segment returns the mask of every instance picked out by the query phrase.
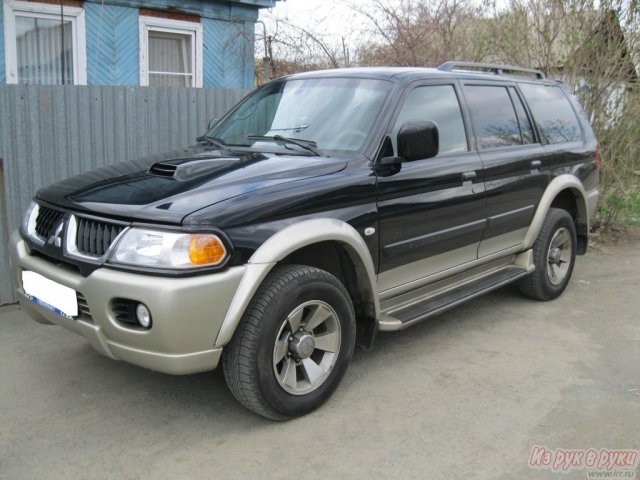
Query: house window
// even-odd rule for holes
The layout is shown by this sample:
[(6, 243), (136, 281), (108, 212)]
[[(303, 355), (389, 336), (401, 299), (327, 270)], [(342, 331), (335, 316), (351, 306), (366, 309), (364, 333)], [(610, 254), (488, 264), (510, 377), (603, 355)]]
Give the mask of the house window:
[(8, 0), (3, 1), (4, 14), (5, 50), (5, 60), (8, 84), (38, 84), (43, 85), (64, 84), (86, 85), (86, 56), (84, 12), (82, 8), (65, 6), (61, 12), (60, 5)]
[(181, 87), (202, 87), (202, 25), (198, 23), (161, 18), (140, 16), (140, 84), (146, 86)]

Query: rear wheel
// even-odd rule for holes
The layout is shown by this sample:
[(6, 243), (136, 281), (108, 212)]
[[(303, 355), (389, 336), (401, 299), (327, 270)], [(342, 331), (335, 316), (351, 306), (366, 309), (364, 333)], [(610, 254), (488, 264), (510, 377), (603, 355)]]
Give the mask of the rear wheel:
[(522, 293), (529, 298), (545, 301), (555, 299), (564, 291), (570, 280), (575, 262), (577, 239), (575, 225), (571, 216), (563, 209), (551, 208), (546, 217), (538, 237), (532, 248), (534, 258), (535, 272), (521, 280), (519, 286)]
[(234, 396), (247, 408), (270, 419), (282, 420), (308, 413), (323, 404), (336, 389), (345, 372), (353, 352), (355, 340), (355, 321), (352, 303), (347, 291), (337, 278), (325, 271), (308, 266), (283, 266), (275, 268), (265, 280), (249, 306), (232, 340), (223, 353), (223, 368), (227, 383)]

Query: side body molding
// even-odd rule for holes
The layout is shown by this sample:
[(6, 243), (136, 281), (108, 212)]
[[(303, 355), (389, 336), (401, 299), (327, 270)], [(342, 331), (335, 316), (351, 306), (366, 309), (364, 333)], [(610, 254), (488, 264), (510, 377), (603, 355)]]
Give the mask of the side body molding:
[(590, 212), (587, 206), (587, 194), (579, 180), (574, 175), (564, 174), (556, 177), (550, 182), (545, 191), (539, 204), (531, 224), (523, 242), (523, 249), (528, 249), (532, 247), (542, 227), (545, 218), (554, 200), (561, 191), (568, 190), (572, 193), (576, 200), (577, 210), (576, 228), (579, 236), (588, 236), (589, 228), (589, 218)]
[(262, 282), (275, 265), (290, 254), (306, 246), (325, 241), (334, 241), (340, 243), (348, 253), (355, 268), (359, 294), (364, 302), (368, 304), (376, 319), (380, 316), (380, 306), (376, 285), (376, 275), (372, 258), (366, 245), (359, 233), (350, 225), (342, 221), (329, 218), (320, 218), (303, 221), (289, 226), (270, 237), (252, 256), (246, 266), (245, 272), (226, 315), (215, 343), (215, 347), (222, 347), (230, 341), (248, 305)]

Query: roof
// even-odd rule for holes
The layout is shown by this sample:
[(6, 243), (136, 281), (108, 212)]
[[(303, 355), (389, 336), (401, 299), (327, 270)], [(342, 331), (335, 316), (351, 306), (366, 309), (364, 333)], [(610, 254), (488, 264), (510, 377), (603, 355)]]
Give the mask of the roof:
[(480, 80), (499, 80), (512, 81), (516, 80), (527, 81), (532, 81), (544, 83), (556, 83), (555, 81), (543, 80), (532, 78), (505, 74), (501, 75), (487, 72), (477, 72), (460, 70), (448, 71), (435, 68), (411, 67), (358, 67), (354, 68), (331, 69), (306, 72), (291, 75), (283, 78), (292, 79), (302, 79), (340, 77), (357, 78), (384, 79), (404, 81), (418, 80), (428, 78), (460, 78)]
[[(232, 0), (236, 3), (255, 6), (259, 8), (271, 8), (275, 6), (276, 2), (281, 0)], [(213, 1), (211, 0), (202, 0), (205, 1)]]
[[(179, 2), (172, 0), (105, 0), (105, 4), (150, 8), (164, 9), (181, 12), (188, 12), (193, 11), (198, 12), (202, 10), (202, 7), (213, 5), (226, 6), (233, 5), (248, 7), (254, 7), (256, 10), (262, 8), (270, 8), (275, 6), (277, 1), (282, 0), (191, 0)], [(100, 3), (100, 0), (91, 0), (95, 3)]]

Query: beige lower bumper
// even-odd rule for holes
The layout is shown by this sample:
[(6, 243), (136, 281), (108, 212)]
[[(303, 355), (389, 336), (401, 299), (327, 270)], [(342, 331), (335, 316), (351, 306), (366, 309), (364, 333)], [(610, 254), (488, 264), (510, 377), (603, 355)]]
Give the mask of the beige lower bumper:
[[(108, 357), (169, 374), (188, 374), (214, 369), (218, 364), (223, 348), (215, 348), (214, 343), (233, 297), (246, 267), (235, 267), (219, 273), (185, 278), (172, 278), (143, 275), (101, 268), (86, 277), (71, 269), (59, 266), (30, 254), (26, 245), (16, 232), (11, 239), (11, 259), (19, 300), (25, 311), (36, 321), (55, 324), (75, 332), (87, 338), (94, 348)], [(77, 291), (85, 297), (91, 313), (90, 317), (67, 318), (38, 305), (25, 296), (21, 283), (22, 270), (33, 271)], [(138, 329), (118, 321), (111, 307), (114, 298), (124, 298), (144, 303), (150, 310), (154, 321), (150, 330)]]

